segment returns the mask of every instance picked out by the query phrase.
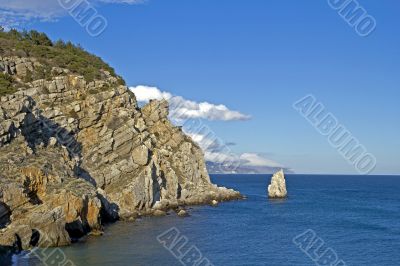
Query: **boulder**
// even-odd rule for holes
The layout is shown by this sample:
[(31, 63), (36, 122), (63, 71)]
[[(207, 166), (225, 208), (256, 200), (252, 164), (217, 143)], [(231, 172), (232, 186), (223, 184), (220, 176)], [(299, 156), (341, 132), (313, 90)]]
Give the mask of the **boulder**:
[(132, 155), (133, 161), (139, 165), (141, 165), (143, 166), (148, 164), (149, 160), (149, 150), (145, 145), (141, 145), (133, 149)]
[(216, 200), (212, 200), (210, 204), (210, 205), (214, 207), (218, 206), (219, 202)]
[(189, 215), (187, 211), (183, 209), (182, 209), (178, 211), (177, 215), (180, 217), (188, 217)]

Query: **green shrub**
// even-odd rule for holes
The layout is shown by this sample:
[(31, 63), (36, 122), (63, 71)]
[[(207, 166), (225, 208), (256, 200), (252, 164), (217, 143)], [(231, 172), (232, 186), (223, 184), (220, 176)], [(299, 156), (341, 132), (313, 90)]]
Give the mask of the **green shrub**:
[(88, 93), (89, 91), (89, 94), (94, 95), (99, 93), (100, 91), (96, 89), (89, 89)]
[(24, 78), (24, 82), (27, 83), (32, 82), (33, 80), (32, 73), (33, 72), (28, 69), (25, 77)]
[(0, 73), (0, 96), (4, 96), (10, 94), (15, 93), (16, 91), (15, 87), (13, 85), (13, 79), (10, 75), (6, 74)]
[(51, 40), (48, 38), (46, 34), (33, 30), (32, 30), (29, 32), (24, 33), (24, 38), (29, 40), (34, 44), (36, 45), (51, 46), (53, 45)]
[(44, 66), (39, 66), (35, 68), (34, 78), (35, 80), (42, 79), (51, 80), (52, 76), (51, 71), (51, 66), (47, 65), (42, 65)]
[(75, 119), (79, 119), (79, 117), (75, 110), (70, 110), (69, 115), (71, 117)]
[(118, 84), (125, 84), (125, 81), (115, 73), (114, 69), (107, 64), (100, 58), (87, 52), (79, 45), (75, 45), (70, 42), (66, 43), (60, 39), (54, 43), (48, 38), (46, 34), (35, 31), (28, 31), (20, 32), (13, 30), (6, 32), (0, 30), (0, 54), (4, 56), (10, 56), (33, 57), (37, 58), (45, 67), (45, 69), (39, 69), (37, 73), (33, 73), (33, 79), (42, 78), (47, 79), (51, 78), (51, 67), (57, 67), (69, 69), (72, 73), (84, 76), (87, 81), (90, 82), (96, 79), (100, 79), (104, 78), (101, 70), (107, 71), (113, 76), (118, 78)]

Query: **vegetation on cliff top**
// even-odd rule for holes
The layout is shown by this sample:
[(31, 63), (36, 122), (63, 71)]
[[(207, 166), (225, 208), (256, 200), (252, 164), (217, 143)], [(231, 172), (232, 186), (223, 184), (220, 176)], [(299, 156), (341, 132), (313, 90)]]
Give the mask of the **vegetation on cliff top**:
[[(5, 57), (11, 56), (26, 57), (35, 57), (44, 67), (28, 75), (26, 82), (30, 82), (32, 78), (37, 79), (43, 78), (50, 79), (52, 75), (51, 68), (56, 67), (68, 69), (73, 73), (84, 76), (87, 81), (91, 81), (104, 78), (101, 70), (107, 71), (113, 76), (118, 78), (118, 84), (125, 84), (124, 80), (115, 73), (114, 69), (107, 64), (100, 58), (85, 51), (81, 46), (72, 44), (71, 42), (65, 42), (61, 40), (54, 42), (51, 41), (46, 34), (33, 30), (20, 32), (13, 29), (6, 33), (0, 26), (0, 56)], [(1, 84), (0, 91), (5, 89)], [(0, 77), (1, 81), (4, 77)], [(4, 82), (2, 80), (0, 84)]]

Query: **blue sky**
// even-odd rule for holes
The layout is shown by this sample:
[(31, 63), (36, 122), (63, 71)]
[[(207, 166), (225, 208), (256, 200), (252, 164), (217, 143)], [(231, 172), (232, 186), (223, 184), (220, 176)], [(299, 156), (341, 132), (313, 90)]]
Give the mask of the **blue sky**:
[[(311, 93), (377, 158), (376, 174), (400, 174), (400, 74), (400, 19), (399, 12), (400, 2), (396, 0), (358, 0), (367, 12), (377, 20), (376, 30), (367, 37), (360, 37), (326, 1), (268, 0), (150, 0), (137, 4), (93, 2), (99, 13), (107, 19), (108, 26), (104, 33), (97, 37), (91, 37), (74, 19), (60, 11), (37, 9), (32, 5), (35, 1), (16, 0), (21, 6), (7, 6), (4, 0), (0, 0), (0, 7), (15, 14), (14, 22), (21, 19), (20, 27), (33, 28), (46, 32), (53, 39), (60, 38), (82, 44), (85, 49), (98, 55), (113, 66), (125, 79), (129, 86), (143, 85), (156, 87), (163, 91), (197, 102), (206, 102), (225, 105), (230, 109), (252, 117), (248, 120), (228, 121), (206, 121), (218, 137), (227, 142), (237, 143), (229, 147), (238, 154), (255, 154), (301, 173), (311, 173), (356, 174), (354, 167), (350, 164), (292, 106), (294, 102)], [(33, 15), (29, 17), (18, 14), (24, 8), (24, 2), (28, 2)]]

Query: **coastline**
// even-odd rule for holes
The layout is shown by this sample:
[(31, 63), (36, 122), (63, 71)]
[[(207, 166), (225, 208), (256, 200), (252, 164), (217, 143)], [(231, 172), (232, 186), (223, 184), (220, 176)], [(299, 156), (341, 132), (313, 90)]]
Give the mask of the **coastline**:
[(90, 81), (78, 74), (72, 74), (70, 70), (54, 67), (50, 77), (23, 83), (23, 78), (30, 71), (34, 73), (43, 67), (43, 62), (35, 58), (0, 57), (0, 62), (7, 71), (24, 85), (15, 92), (0, 98), (1, 125), (0, 136), (0, 168), (2, 177), (0, 181), (0, 200), (7, 210), (5, 217), (8, 221), (0, 230), (0, 246), (13, 246), (19, 250), (27, 250), (37, 247), (53, 247), (66, 246), (89, 234), (103, 235), (103, 224), (119, 220), (133, 221), (143, 215), (164, 216), (166, 211), (199, 204), (217, 204), (221, 201), (234, 200), (242, 198), (239, 192), (212, 184), (206, 168), (203, 151), (191, 138), (169, 120), (169, 103), (164, 100), (154, 100), (139, 109), (135, 94), (121, 84), (121, 78), (100, 68), (100, 79)]

